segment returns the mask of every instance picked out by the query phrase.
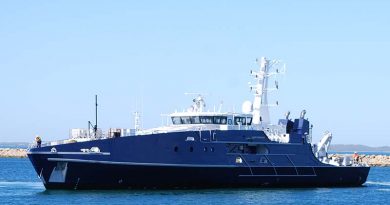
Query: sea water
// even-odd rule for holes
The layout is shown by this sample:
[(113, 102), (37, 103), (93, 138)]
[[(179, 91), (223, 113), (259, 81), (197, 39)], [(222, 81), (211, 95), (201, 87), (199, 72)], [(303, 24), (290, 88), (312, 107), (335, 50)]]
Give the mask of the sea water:
[(217, 189), (195, 190), (120, 190), (116, 191), (94, 190), (87, 191), (75, 190), (45, 190), (37, 175), (28, 159), (0, 158), (0, 204), (39, 204), (46, 205), (71, 204), (75, 205), (82, 204), (166, 204), (222, 204), (226, 205), (237, 204), (323, 204), (331, 205), (334, 204), (390, 204), (390, 167), (373, 167), (370, 172), (368, 179), (364, 186), (351, 188), (262, 188), (240, 189)]

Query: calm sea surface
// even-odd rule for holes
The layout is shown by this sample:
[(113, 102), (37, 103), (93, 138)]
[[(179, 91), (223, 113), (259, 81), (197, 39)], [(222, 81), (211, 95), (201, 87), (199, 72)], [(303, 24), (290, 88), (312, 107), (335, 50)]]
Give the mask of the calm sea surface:
[(16, 159), (0, 158), (0, 204), (48, 204), (52, 205), (65, 204), (176, 204), (223, 204), (227, 205), (236, 204), (325, 204), (329, 205), (334, 204), (390, 204), (390, 167), (382, 168), (378, 167), (372, 168), (367, 182), (364, 187), (352, 188), (284, 188), (232, 189), (202, 190), (172, 190), (136, 191), (132, 190), (106, 191), (95, 190), (91, 191), (46, 191), (34, 171), (28, 159)]

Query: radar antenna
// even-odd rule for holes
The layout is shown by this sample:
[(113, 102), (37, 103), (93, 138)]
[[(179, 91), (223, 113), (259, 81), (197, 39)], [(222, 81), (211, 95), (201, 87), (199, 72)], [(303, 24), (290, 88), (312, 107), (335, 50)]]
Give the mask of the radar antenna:
[(196, 95), (198, 96), (193, 99), (193, 105), (189, 107), (187, 111), (192, 112), (203, 112), (203, 111), (206, 106), (205, 101), (203, 96), (208, 95), (208, 94), (195, 93), (187, 92), (186, 91), (185, 95)]

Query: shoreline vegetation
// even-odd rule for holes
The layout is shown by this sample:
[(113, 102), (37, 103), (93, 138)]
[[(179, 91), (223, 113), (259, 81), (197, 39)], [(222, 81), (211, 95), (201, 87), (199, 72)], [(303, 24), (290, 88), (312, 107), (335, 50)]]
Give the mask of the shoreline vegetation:
[[(372, 154), (359, 154), (360, 160), (360, 162), (374, 167), (386, 167), (390, 166), (390, 155)], [(26, 158), (27, 156), (27, 149), (17, 148), (0, 148), (0, 158)], [(330, 154), (329, 157), (339, 158), (340, 157), (344, 155), (352, 155), (350, 154), (340, 154), (336, 152), (334, 154)]]

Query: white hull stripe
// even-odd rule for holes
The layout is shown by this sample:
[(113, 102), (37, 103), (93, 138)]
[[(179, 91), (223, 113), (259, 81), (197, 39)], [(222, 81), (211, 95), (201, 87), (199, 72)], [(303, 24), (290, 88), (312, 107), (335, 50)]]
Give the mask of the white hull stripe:
[(64, 155), (110, 155), (110, 152), (27, 152), (27, 154), (48, 154), (55, 155), (59, 154)]
[(48, 158), (48, 161), (67, 162), (84, 163), (103, 164), (125, 165), (129, 165), (146, 166), (161, 166), (180, 167), (238, 167), (234, 165), (214, 165), (194, 164), (176, 164), (156, 163), (147, 163), (127, 162), (122, 162), (110, 161), (90, 160), (62, 158)]
[[(126, 165), (145, 166), (158, 166), (181, 167), (219, 167), (224, 168), (222, 167), (235, 168), (249, 168), (249, 167), (248, 166), (236, 165), (217, 165), (195, 164), (179, 164), (157, 163), (149, 163), (127, 162), (110, 161), (92, 160), (76, 159), (64, 158), (48, 158), (48, 161), (63, 162), (85, 163), (100, 164)], [(251, 166), (250, 168), (350, 168), (360, 168), (362, 167), (344, 166), (295, 166), (297, 167), (289, 166)], [(264, 176), (262, 175), (240, 175), (241, 177), (252, 176)], [(315, 175), (291, 175), (292, 176), (317, 176)], [(266, 176), (284, 176), (282, 175), (263, 175)], [(286, 175), (286, 176), (290, 176), (290, 175)]]

